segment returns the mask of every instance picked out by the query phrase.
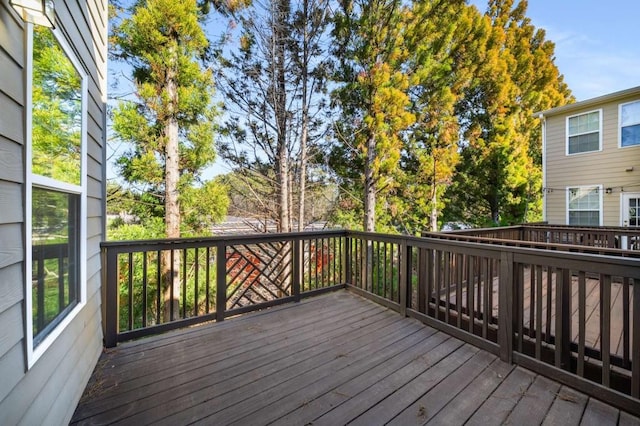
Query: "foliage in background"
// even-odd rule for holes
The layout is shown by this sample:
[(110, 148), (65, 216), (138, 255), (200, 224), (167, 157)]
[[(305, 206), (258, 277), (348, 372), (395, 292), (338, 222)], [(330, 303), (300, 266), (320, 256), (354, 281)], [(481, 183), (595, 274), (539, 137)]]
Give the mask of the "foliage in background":
[[(326, 0), (305, 0), (291, 4), (285, 0), (275, 0), (262, 3), (256, 2), (235, 15), (238, 24), (237, 49), (230, 49), (221, 61), (220, 90), (224, 93), (226, 118), (226, 138), (219, 143), (221, 156), (231, 165), (234, 174), (229, 179), (241, 182), (232, 199), (233, 209), (243, 211), (247, 217), (274, 220), (279, 231), (290, 231), (297, 220), (299, 230), (308, 222), (306, 190), (315, 173), (309, 159), (317, 153), (316, 147), (324, 129), (322, 115), (326, 109), (325, 94), (326, 69), (324, 39), (329, 17)], [(246, 209), (249, 204), (255, 209)]]
[(112, 128), (116, 137), (129, 145), (129, 149), (116, 160), (120, 175), (129, 186), (123, 191), (111, 186), (116, 201), (118, 192), (131, 202), (120, 203), (144, 225), (155, 231), (156, 217), (165, 218), (165, 237), (177, 237), (183, 234), (206, 234), (210, 225), (224, 217), (228, 203), (224, 188), (215, 181), (203, 182), (202, 172), (215, 161), (214, 137), (216, 110), (213, 105), (213, 77), (203, 60), (209, 46), (200, 22), (202, 16), (194, 0), (177, 2), (166, 0), (139, 1), (119, 19), (113, 19), (111, 38), (111, 58), (127, 63), (132, 69), (132, 78), (135, 88), (135, 98), (121, 101), (113, 113)]
[(446, 211), (447, 220), (462, 221), (479, 226), (505, 225), (540, 220), (542, 211), (542, 184), (540, 123), (533, 113), (560, 105), (574, 100), (554, 63), (554, 44), (546, 39), (544, 31), (534, 27), (526, 16), (527, 1), (490, 0), (485, 17), (490, 20), (491, 28), (484, 55), (477, 58), (476, 63), (481, 64), (463, 98), (457, 105), (457, 113), (465, 131), (460, 146), (462, 160), (458, 167), (451, 187), (447, 194), (450, 198)]
[[(338, 176), (341, 187), (362, 194), (356, 198), (362, 200), (363, 227), (364, 231), (375, 231), (379, 208), (385, 197), (397, 190), (398, 181), (394, 176), (399, 170), (403, 141), (402, 134), (416, 119), (409, 109), (410, 101), (407, 93), (409, 78), (404, 67), (409, 52), (405, 43), (406, 25), (410, 17), (410, 11), (401, 1), (393, 0), (345, 0), (340, 3), (334, 19), (333, 43), (337, 66), (333, 80), (337, 87), (333, 92), (333, 100), (340, 111), (340, 116), (334, 124), (330, 164)], [(345, 203), (354, 201), (347, 193)]]

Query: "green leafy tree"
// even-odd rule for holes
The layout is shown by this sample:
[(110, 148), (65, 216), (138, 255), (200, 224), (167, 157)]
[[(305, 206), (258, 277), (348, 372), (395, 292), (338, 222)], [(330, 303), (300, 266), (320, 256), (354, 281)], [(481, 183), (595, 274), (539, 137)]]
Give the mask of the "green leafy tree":
[[(198, 205), (193, 200), (197, 193), (203, 194), (205, 199), (214, 192), (210, 185), (198, 186), (203, 169), (214, 162), (215, 155), (213, 139), (215, 110), (212, 105), (213, 87), (212, 73), (204, 67), (201, 60), (209, 44), (198, 19), (202, 18), (195, 0), (176, 1), (170, 0), (148, 0), (137, 2), (124, 19), (114, 21), (111, 37), (112, 57), (130, 64), (135, 88), (135, 100), (121, 102), (113, 113), (113, 131), (119, 139), (129, 144), (131, 149), (116, 160), (122, 177), (138, 191), (150, 195), (149, 205), (160, 204), (165, 226), (165, 238), (180, 238), (184, 207)], [(162, 262), (165, 287), (165, 313), (169, 312), (170, 287), (173, 286), (173, 303), (177, 305), (180, 289), (177, 273), (180, 259), (176, 256), (171, 263), (168, 252)], [(209, 204), (208, 212), (199, 211), (203, 218), (219, 218), (222, 210)], [(200, 203), (203, 209), (207, 204)]]
[(407, 46), (409, 53), (406, 67), (410, 72), (410, 88), (411, 110), (417, 119), (407, 133), (401, 159), (401, 171), (397, 175), (398, 191), (388, 199), (394, 228), (402, 233), (417, 234), (427, 229), (437, 230), (440, 213), (445, 203), (443, 195), (452, 180), (459, 157), (458, 147), (460, 124), (454, 107), (463, 95), (477, 66), (473, 61), (484, 42), (484, 35), (488, 26), (476, 9), (467, 6), (464, 1), (443, 2), (434, 0), (417, 2), (412, 5), (412, 17), (407, 28)]
[(570, 101), (571, 95), (554, 62), (554, 44), (546, 39), (544, 31), (535, 28), (526, 16), (527, 2), (523, 0), (514, 5), (514, 0), (491, 0), (485, 16), (492, 23), (485, 49), (478, 49), (477, 62), (481, 64), (471, 85), (466, 89), (464, 97), (457, 105), (457, 112), (463, 124), (464, 140), (461, 146), (462, 159), (448, 194), (452, 200), (446, 211), (450, 220), (461, 220), (478, 225), (510, 224), (539, 219), (541, 211), (541, 153), (538, 122), (532, 114), (536, 111), (558, 106)]
[(395, 175), (398, 171), (403, 144), (402, 134), (414, 121), (414, 116), (409, 110), (410, 102), (408, 94), (409, 78), (403, 67), (408, 54), (405, 43), (405, 27), (411, 11), (401, 2), (393, 0), (356, 1), (343, 0), (335, 17), (334, 36), (334, 54), (339, 62), (334, 78), (337, 87), (333, 93), (333, 99), (342, 114), (335, 127), (330, 163), (338, 175), (341, 187), (350, 190), (342, 199), (343, 207), (354, 211), (362, 211), (364, 219), (362, 228), (367, 231), (383, 230), (389, 220), (377, 220), (386, 209), (384, 199), (398, 188)]

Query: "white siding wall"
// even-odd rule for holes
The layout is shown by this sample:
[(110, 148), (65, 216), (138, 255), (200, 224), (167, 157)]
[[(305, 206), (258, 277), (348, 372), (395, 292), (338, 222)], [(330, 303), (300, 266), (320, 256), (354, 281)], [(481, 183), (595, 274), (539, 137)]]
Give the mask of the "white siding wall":
[[(608, 226), (620, 226), (620, 187), (629, 192), (640, 192), (640, 146), (622, 148), (618, 148), (619, 141), (618, 116), (619, 104), (640, 99), (639, 95), (588, 107), (565, 114), (547, 117), (546, 122), (546, 187), (554, 190), (547, 194), (546, 220), (552, 224), (566, 224), (566, 193), (564, 189), (569, 186), (601, 185), (605, 188), (613, 188), (612, 194), (603, 194), (603, 225)], [(586, 153), (566, 156), (566, 117), (602, 108), (603, 148), (601, 152)], [(634, 167), (632, 173), (624, 170), (630, 167)]]
[(103, 191), (105, 152), (106, 48), (107, 2), (102, 0), (55, 0), (57, 26), (64, 34), (80, 60), (88, 76), (88, 119), (87, 252), (87, 305), (30, 370), (26, 369), (25, 317), (23, 310), (25, 294), (25, 237), (24, 233), (25, 155), (25, 33), (22, 22), (11, 10), (7, 0), (0, 0), (0, 325), (0, 424), (63, 424), (68, 423), (101, 351), (102, 337), (100, 318), (100, 258), (99, 244), (104, 234), (104, 198)]

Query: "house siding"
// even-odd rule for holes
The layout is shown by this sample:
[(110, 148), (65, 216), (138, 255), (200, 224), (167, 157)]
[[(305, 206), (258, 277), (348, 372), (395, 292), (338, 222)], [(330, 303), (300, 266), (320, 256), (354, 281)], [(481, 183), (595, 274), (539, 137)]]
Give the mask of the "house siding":
[(70, 419), (102, 349), (100, 277), (100, 243), (103, 239), (105, 226), (104, 203), (106, 98), (106, 44), (107, 2), (102, 0), (74, 1), (55, 0), (56, 26), (65, 37), (87, 74), (87, 226), (86, 303), (84, 307), (32, 367), (27, 369), (24, 304), (26, 292), (25, 271), (25, 139), (25, 86), (26, 42), (24, 25), (10, 7), (8, 0), (0, 0), (0, 123), (0, 325), (0, 378), (0, 424), (66, 424)]
[[(546, 194), (546, 220), (552, 224), (567, 224), (566, 187), (594, 185), (602, 185), (603, 189), (612, 188), (612, 194), (603, 194), (603, 226), (619, 226), (621, 221), (620, 215), (621, 189), (627, 192), (640, 192), (640, 146), (619, 148), (619, 104), (640, 99), (640, 95), (634, 95), (596, 105), (591, 104), (581, 109), (576, 109), (561, 115), (547, 116), (546, 121), (546, 181), (545, 185), (548, 190)], [(591, 111), (602, 109), (602, 151), (566, 156), (566, 117)], [(631, 166), (635, 170), (631, 172), (624, 171)]]

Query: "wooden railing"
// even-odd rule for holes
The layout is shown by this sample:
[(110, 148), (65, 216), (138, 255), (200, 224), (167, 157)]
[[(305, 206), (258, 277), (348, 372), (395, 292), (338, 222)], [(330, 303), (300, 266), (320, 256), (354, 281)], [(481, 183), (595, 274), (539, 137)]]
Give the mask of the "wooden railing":
[[(347, 231), (275, 234), (236, 238), (118, 243), (104, 243), (107, 314), (105, 340), (108, 346), (127, 339), (205, 320), (222, 320), (228, 316), (294, 300), (316, 292), (345, 287), (404, 315), (412, 317), (495, 354), (508, 362), (514, 362), (640, 415), (640, 361), (640, 335), (640, 304), (640, 266), (637, 259), (473, 242), (375, 234)], [(192, 298), (193, 304), (182, 300), (176, 318), (165, 319), (157, 314), (152, 322), (134, 307), (156, 290), (153, 283), (161, 281), (161, 268), (151, 262), (167, 250), (188, 260), (182, 264), (183, 298)]]
[(443, 233), (443, 235), (458, 236), (470, 236), (491, 239), (518, 241), (522, 243), (542, 243), (563, 246), (583, 246), (604, 249), (611, 249), (611, 255), (617, 255), (615, 250), (640, 251), (640, 229), (627, 227), (593, 227), (558, 225), (553, 225), (538, 223), (536, 224), (527, 224), (505, 227), (460, 230)]
[(111, 347), (122, 341), (206, 321), (216, 320), (220, 321), (227, 317), (287, 302), (300, 300), (301, 297), (330, 289), (335, 286), (344, 287), (343, 260), (341, 256), (345, 242), (344, 231), (319, 233), (279, 234), (193, 239), (111, 242), (102, 243), (105, 300), (104, 319), (105, 345)]

